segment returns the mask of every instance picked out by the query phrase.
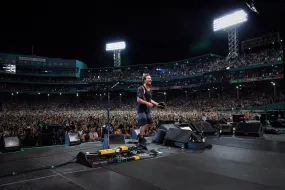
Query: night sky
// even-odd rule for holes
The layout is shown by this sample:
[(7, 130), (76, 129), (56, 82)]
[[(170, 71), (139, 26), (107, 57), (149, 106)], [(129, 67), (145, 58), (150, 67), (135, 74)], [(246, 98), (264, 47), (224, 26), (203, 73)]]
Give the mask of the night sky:
[(127, 2), (107, 0), (103, 1), (92, 1), (92, 3), (85, 3), (81, 1), (62, 3), (46, 4), (41, 1), (34, 3), (12, 3), (5, 5), (1, 4), (0, 23), (0, 52), (30, 55), (34, 44), (34, 54), (41, 56), (81, 60), (91, 67), (113, 66), (112, 53), (105, 52), (105, 43), (123, 40), (127, 42), (127, 49), (123, 52), (124, 62), (131, 64), (144, 64), (157, 63), (180, 60), (209, 53), (214, 53), (222, 55), (227, 55), (227, 34), (221, 31), (214, 34), (212, 27), (213, 19), (234, 10), (242, 8), (249, 14), (249, 21), (240, 28), (240, 41), (267, 33), (281, 31), (281, 17), (279, 13), (283, 2), (275, 0), (261, 1), (255, 0), (256, 8), (260, 11), (259, 15), (251, 11), (246, 5), (244, 0), (222, 0), (162, 1), (155, 3), (148, 1), (135, 1)]

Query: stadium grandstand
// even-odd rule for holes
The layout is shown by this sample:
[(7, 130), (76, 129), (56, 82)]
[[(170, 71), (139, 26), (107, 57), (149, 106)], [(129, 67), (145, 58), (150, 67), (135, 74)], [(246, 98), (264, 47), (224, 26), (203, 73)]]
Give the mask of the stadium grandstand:
[[(161, 118), (188, 122), (198, 120), (204, 115), (209, 119), (219, 119), (224, 118), (231, 121), (231, 114), (245, 112), (248, 120), (264, 112), (264, 108), (260, 110), (260, 106), (276, 105), (270, 110), (284, 110), (284, 84), (280, 81), (284, 78), (283, 57), (283, 50), (279, 43), (250, 49), (246, 51), (234, 62), (229, 62), (222, 56), (211, 54), (168, 63), (141, 65), (136, 65), (121, 67), (119, 72), (113, 68), (88, 68), (86, 64), (80, 61), (21, 55), (0, 54), (0, 63), (1, 67), (0, 80), (1, 107), (0, 136), (19, 135), (23, 141), (25, 146), (32, 146), (39, 145), (38, 134), (39, 126), (45, 124), (56, 124), (64, 126), (72, 126), (74, 130), (79, 131), (82, 141), (99, 140), (89, 137), (88, 132), (97, 133), (100, 138), (100, 129), (106, 122), (107, 90), (117, 82), (121, 82), (111, 92), (111, 103), (112, 117), (111, 121), (115, 134), (123, 133), (130, 134), (131, 129), (137, 126), (136, 115), (136, 104), (135, 95), (137, 87), (141, 84), (141, 73), (150, 73), (153, 79), (152, 89), (156, 100), (164, 101), (167, 105), (167, 110), (158, 110), (153, 113), (155, 124)], [(33, 133), (27, 137), (27, 128)], [(148, 132), (153, 134), (155, 127)], [(284, 117), (283, 111), (279, 116)]]
[(67, 3), (17, 2), (10, 5), (2, 3), (0, 58), (0, 190), (5, 189), (112, 190), (193, 190), (285, 190), (285, 108), (284, 57), (284, 28), (280, 18), (284, 18), (285, 6), (277, 1), (245, 0), (194, 1), (189, 2), (167, 1), (162, 2), (116, 1), (104, 1)]

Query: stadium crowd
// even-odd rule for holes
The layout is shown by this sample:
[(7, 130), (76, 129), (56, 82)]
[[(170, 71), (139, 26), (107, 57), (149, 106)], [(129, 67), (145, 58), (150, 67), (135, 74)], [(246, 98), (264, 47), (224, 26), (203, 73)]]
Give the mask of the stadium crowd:
[[(76, 99), (72, 97), (62, 97), (61, 101), (56, 99), (46, 100), (34, 98), (23, 102), (21, 98), (8, 101), (3, 103), (3, 110), (0, 114), (1, 118), (0, 125), (0, 135), (8, 136), (11, 135), (19, 135), (23, 140), (28, 132), (30, 140), (29, 143), (33, 142), (36, 146), (38, 132), (40, 124), (58, 124), (71, 127), (71, 130), (78, 131), (81, 136), (82, 141), (91, 141), (100, 140), (101, 128), (107, 123), (106, 116), (106, 94), (101, 96), (80, 96)], [(284, 93), (281, 88), (285, 87), (281, 84), (274, 99), (272, 87), (270, 88), (271, 83), (250, 83), (241, 85), (240, 90), (239, 99), (237, 99), (237, 94), (235, 86), (204, 89), (189, 90), (189, 92), (177, 90), (166, 94), (159, 92), (154, 92), (154, 99), (158, 101), (166, 101), (167, 105), (167, 110), (153, 109), (153, 115), (154, 127), (149, 130), (148, 133), (154, 133), (159, 119), (169, 119), (184, 122), (189, 122), (201, 120), (202, 116), (206, 114), (207, 119), (214, 120), (225, 118), (230, 121), (232, 112), (226, 112), (229, 110), (235, 111), (243, 108), (262, 105), (277, 102), (284, 101)], [(114, 133), (119, 134), (123, 133), (129, 135), (132, 128), (137, 126), (136, 102), (134, 93), (124, 94), (120, 100), (119, 95), (113, 95), (111, 99), (111, 121)], [(248, 117), (255, 117), (256, 113), (248, 113)]]
[[(147, 72), (154, 78), (163, 80), (154, 84), (160, 87), (171, 86), (186, 86), (191, 89), (176, 90), (165, 92), (154, 92), (154, 99), (158, 101), (165, 101), (167, 105), (167, 110), (153, 109), (153, 116), (154, 125), (147, 133), (154, 133), (159, 119), (169, 119), (182, 122), (190, 122), (200, 120), (204, 114), (209, 120), (217, 120), (223, 118), (231, 121), (231, 111), (239, 110), (247, 107), (258, 106), (275, 102), (284, 101), (284, 87), (279, 81), (274, 88), (270, 81), (236, 84), (237, 85), (225, 84), (203, 86), (206, 84), (227, 81), (235, 79), (272, 76), (284, 74), (283, 68), (278, 66), (254, 70), (238, 71), (225, 74), (212, 74), (212, 72), (222, 70), (260, 64), (265, 64), (282, 60), (282, 50), (268, 49), (259, 53), (245, 54), (233, 63), (229, 63), (224, 58), (213, 56), (180, 62), (171, 66), (160, 65), (160, 70), (156, 65), (129, 67), (117, 72), (112, 72), (108, 70), (90, 69), (86, 70), (82, 79), (66, 78), (57, 79), (45, 77), (26, 77), (22, 77), (4, 74), (0, 76), (0, 80), (14, 81), (60, 83), (85, 82), (91, 83), (96, 82), (110, 82), (122, 80), (141, 80), (141, 74)], [(96, 91), (100, 90), (99, 94), (81, 94), (76, 96), (52, 96), (46, 97), (34, 95), (27, 99), (21, 94), (13, 94), (13, 98), (1, 103), (0, 119), (0, 136), (19, 135), (26, 146), (38, 145), (38, 132), (40, 124), (58, 124), (72, 130), (79, 132), (82, 141), (92, 141), (99, 140), (101, 136), (101, 129), (106, 123), (106, 93), (102, 92), (107, 85), (103, 83), (84, 86), (62, 85), (30, 85), (1, 82), (0, 90), (25, 91), (34, 91), (44, 93), (56, 92), (57, 93), (81, 90)], [(135, 95), (130, 92), (111, 96), (111, 122), (113, 132), (117, 134), (123, 133), (129, 135), (132, 128), (137, 127), (137, 120)], [(197, 77), (170, 81), (165, 80), (190, 75), (209, 73), (208, 77)], [(119, 87), (137, 88), (139, 83), (129, 83)], [(253, 118), (257, 113), (247, 113), (247, 118)]]
[(228, 68), (235, 68), (268, 63), (282, 60), (283, 50), (268, 49), (262, 51), (259, 53), (245, 54), (240, 57), (236, 62), (230, 63), (223, 58), (214, 56), (209, 56), (191, 61), (183, 61), (183, 63), (176, 63), (170, 69), (169, 65), (143, 65), (124, 70), (124, 72), (110, 72), (107, 70), (91, 69), (86, 72), (82, 80), (85, 82), (107, 82), (123, 80), (141, 80), (141, 73), (149, 73), (153, 78), (162, 79), (169, 79), (177, 77), (194, 75), (195, 74), (200, 74), (204, 73), (217, 71), (221, 70), (225, 70)]
[[(278, 65), (272, 66), (265, 67), (261, 69), (257, 68), (258, 69), (243, 70), (232, 72), (223, 72), (209, 73), (204, 75), (204, 77), (195, 77), (176, 80), (166, 80), (162, 79), (154, 83), (154, 87), (160, 87), (183, 86), (194, 87), (202, 85), (208, 83), (227, 82), (231, 80), (240, 79), (244, 79), (258, 77), (265, 77), (276, 76), (284, 73), (282, 65)], [(28, 92), (34, 91), (44, 93), (62, 93), (69, 92), (74, 93), (78, 90), (91, 91), (101, 91), (115, 84), (113, 83), (103, 83), (83, 84), (79, 85), (75, 83), (74, 84), (65, 82), (67, 84), (50, 84), (43, 86), (43, 84), (39, 84), (25, 85), (17, 83), (0, 83), (0, 90), (9, 90), (13, 92), (26, 91), (30, 91)], [(118, 88), (133, 88), (138, 86), (138, 83), (127, 83), (123, 84), (119, 84)], [(46, 82), (50, 80), (47, 79), (40, 82)], [(60, 79), (55, 81), (61, 81)]]

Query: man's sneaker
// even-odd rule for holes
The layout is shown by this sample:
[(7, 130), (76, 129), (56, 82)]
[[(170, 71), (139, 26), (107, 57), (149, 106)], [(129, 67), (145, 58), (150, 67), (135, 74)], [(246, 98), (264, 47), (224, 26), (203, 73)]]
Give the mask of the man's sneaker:
[(142, 137), (141, 136), (139, 133), (137, 136), (137, 140), (138, 140)]
[(146, 144), (147, 142), (147, 140), (143, 137), (140, 136), (138, 140), (138, 143), (142, 144)]

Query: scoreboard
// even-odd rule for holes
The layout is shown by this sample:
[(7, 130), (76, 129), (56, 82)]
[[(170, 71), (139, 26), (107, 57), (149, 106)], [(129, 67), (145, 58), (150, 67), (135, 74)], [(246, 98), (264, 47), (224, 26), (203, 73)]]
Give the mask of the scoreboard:
[(2, 64), (1, 67), (0, 72), (4, 73), (15, 74), (16, 74), (16, 65), (10, 64)]
[(0, 53), (0, 73), (5, 73), (16, 74), (38, 75), (47, 76), (69, 76), (67, 77), (74, 76), (79, 77), (81, 70), (87, 68), (86, 64), (80, 61), (71, 59), (53, 58), (43, 57), (31, 55), (20, 55), (12, 54)]

